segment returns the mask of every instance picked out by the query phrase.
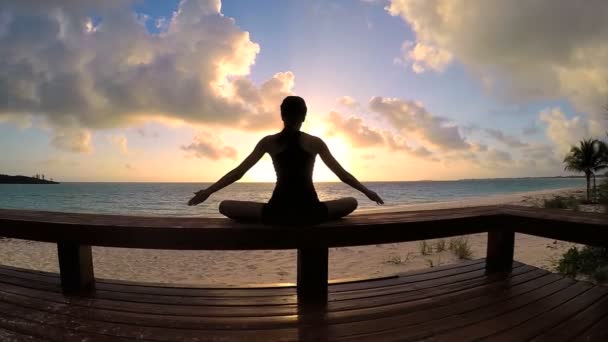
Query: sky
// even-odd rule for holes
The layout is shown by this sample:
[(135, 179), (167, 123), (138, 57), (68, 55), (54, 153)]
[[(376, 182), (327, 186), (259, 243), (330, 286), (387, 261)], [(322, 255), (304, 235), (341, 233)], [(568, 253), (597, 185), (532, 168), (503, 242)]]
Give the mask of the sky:
[[(601, 0), (578, 1), (558, 0), (517, 1), (505, 0), (191, 0), (46, 0), (20, 0), (0, 3), (0, 173), (30, 175), (41, 173), (60, 181), (214, 182), (245, 158), (262, 137), (281, 130), (279, 104), (285, 96), (296, 94), (306, 99), (309, 110), (302, 130), (323, 138), (338, 161), (362, 181), (446, 180), (451, 179), (564, 175), (562, 160), (571, 145), (586, 137), (604, 138), (607, 127), (608, 70), (608, 2)], [(246, 174), (242, 181), (274, 181), (275, 175), (268, 155)], [(338, 180), (318, 159), (314, 176), (317, 181)]]

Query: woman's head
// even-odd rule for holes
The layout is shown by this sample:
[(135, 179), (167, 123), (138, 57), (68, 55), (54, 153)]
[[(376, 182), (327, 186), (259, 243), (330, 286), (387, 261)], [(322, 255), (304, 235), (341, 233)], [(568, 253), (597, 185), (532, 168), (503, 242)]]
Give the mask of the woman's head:
[(280, 106), (282, 119), (285, 125), (286, 126), (299, 128), (306, 117), (307, 109), (304, 99), (298, 96), (287, 96), (283, 101)]

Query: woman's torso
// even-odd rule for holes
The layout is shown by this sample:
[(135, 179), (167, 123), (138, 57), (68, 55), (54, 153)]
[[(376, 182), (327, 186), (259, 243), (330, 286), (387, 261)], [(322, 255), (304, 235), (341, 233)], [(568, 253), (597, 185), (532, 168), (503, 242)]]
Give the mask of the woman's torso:
[(265, 211), (266, 219), (293, 220), (320, 221), (326, 214), (326, 208), (319, 200), (312, 179), (315, 160), (317, 153), (310, 142), (313, 137), (299, 131), (289, 131), (285, 130), (273, 137), (274, 142), (269, 153), (272, 159), (277, 178), (275, 189)]

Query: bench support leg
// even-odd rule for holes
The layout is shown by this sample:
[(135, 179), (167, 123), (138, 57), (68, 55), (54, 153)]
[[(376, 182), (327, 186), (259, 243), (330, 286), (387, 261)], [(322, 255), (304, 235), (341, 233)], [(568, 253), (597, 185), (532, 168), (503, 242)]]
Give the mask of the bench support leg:
[(314, 304), (321, 304), (325, 305), (327, 301), (328, 281), (328, 248), (306, 248), (302, 249), (298, 249), (297, 274), (297, 285), (298, 301), (299, 305)]
[(65, 292), (80, 292), (92, 290), (94, 286), (94, 276), (91, 246), (84, 246), (68, 242), (59, 242), (57, 245), (60, 273), (62, 287)]
[(487, 252), (486, 263), (486, 270), (489, 272), (507, 272), (511, 271), (512, 267), (514, 251), (514, 238), (515, 234), (513, 230), (497, 230), (488, 232)]

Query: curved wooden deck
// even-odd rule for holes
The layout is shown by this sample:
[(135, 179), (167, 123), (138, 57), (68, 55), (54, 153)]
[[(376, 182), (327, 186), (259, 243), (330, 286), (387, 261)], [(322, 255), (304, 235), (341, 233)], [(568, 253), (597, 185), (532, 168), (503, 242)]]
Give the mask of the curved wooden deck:
[(124, 341), (129, 340), (152, 341), (310, 341), (340, 340), (357, 341), (412, 341), (416, 340), (451, 341), (485, 340), (492, 341), (565, 341), (573, 339), (584, 341), (604, 341), (608, 339), (608, 288), (576, 281), (516, 262), (511, 273), (486, 274), (484, 259), (465, 263), (428, 269), (375, 280), (330, 284), (328, 305), (325, 309), (298, 306), (295, 287), (259, 288), (190, 288), (98, 280), (96, 292), (85, 298), (63, 295), (58, 275), (0, 266), (0, 340), (5, 341)]
[[(0, 209), (0, 236), (57, 243), (60, 275), (0, 266), (0, 341), (110, 341), (133, 340), (156, 341), (320, 341), (328, 340), (393, 341), (423, 340), (444, 341), (488, 340), (493, 341), (561, 340), (608, 341), (608, 288), (573, 280), (513, 261), (514, 237), (516, 232), (599, 246), (608, 246), (608, 215), (506, 206), (481, 207), (362, 215), (314, 226), (270, 226), (237, 223), (224, 219), (114, 216)], [(257, 288), (192, 288), (95, 279), (91, 246), (112, 246), (130, 248), (233, 250), (256, 249), (298, 249), (297, 286)], [(387, 278), (328, 284), (328, 248), (439, 238), (481, 232), (488, 232), (487, 259), (420, 271)]]

